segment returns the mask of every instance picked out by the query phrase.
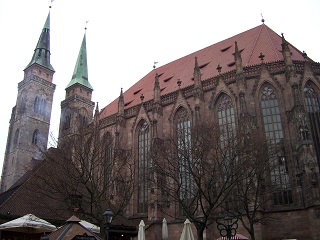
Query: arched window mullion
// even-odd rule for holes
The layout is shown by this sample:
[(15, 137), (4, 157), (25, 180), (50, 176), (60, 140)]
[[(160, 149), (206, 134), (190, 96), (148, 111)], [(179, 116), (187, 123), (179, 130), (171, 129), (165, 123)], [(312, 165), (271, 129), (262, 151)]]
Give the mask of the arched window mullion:
[(147, 123), (148, 122), (143, 121), (139, 126), (140, 126), (138, 130), (138, 212), (140, 213), (144, 213), (148, 211), (148, 182), (147, 180), (149, 167), (149, 159), (148, 159), (150, 147), (150, 134), (149, 127)]
[(283, 135), (283, 131), (281, 118), (279, 109), (279, 105), (277, 97), (273, 89), (270, 85), (266, 84), (263, 88), (261, 92), (260, 102), (262, 117), (263, 115), (264, 132), (269, 145), (270, 161), (270, 165), (271, 183), (273, 188), (274, 198), (274, 205), (292, 204), (292, 196), (291, 189), (288, 172), (287, 173), (288, 168), (285, 153), (282, 149)]
[(311, 132), (311, 135), (317, 158), (319, 167), (320, 169), (320, 138), (320, 107), (319, 98), (317, 93), (311, 85), (312, 84), (307, 84), (304, 89), (305, 95), (305, 103), (308, 116), (309, 124), (309, 128)]
[[(192, 165), (191, 140), (191, 122), (187, 112), (184, 108), (180, 108), (177, 112), (174, 118), (175, 126), (178, 156), (177, 155), (178, 161), (178, 169), (179, 187), (178, 192), (179, 190), (179, 198), (187, 204), (193, 196), (194, 187), (193, 182), (193, 177), (190, 168)], [(180, 214), (184, 214), (183, 209), (180, 205)]]

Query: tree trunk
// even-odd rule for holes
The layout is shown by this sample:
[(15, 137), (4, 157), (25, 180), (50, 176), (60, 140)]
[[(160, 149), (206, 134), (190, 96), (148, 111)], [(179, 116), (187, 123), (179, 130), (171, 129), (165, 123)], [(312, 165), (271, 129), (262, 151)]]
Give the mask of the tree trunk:
[(203, 224), (195, 224), (197, 231), (197, 240), (203, 240), (203, 233), (206, 226)]

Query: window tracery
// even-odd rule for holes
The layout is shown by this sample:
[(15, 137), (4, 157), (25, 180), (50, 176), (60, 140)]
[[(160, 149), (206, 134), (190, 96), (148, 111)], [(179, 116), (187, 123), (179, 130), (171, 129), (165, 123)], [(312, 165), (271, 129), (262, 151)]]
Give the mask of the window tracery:
[(193, 193), (194, 189), (192, 172), (191, 170), (193, 163), (192, 159), (191, 146), (191, 122), (186, 109), (180, 108), (177, 112), (175, 116), (175, 120), (176, 132), (178, 157), (179, 179), (179, 196), (181, 200), (187, 201), (193, 197)]
[(234, 109), (232, 103), (231, 98), (225, 94), (223, 94), (220, 98), (217, 106), (218, 118), (219, 127), (221, 136), (220, 135), (220, 139), (221, 147), (224, 148), (228, 147), (231, 142), (236, 139), (235, 138), (236, 133), (235, 130), (235, 116)]
[(144, 213), (148, 211), (148, 181), (147, 181), (150, 165), (149, 153), (150, 147), (150, 132), (149, 127), (146, 121), (144, 121), (140, 123), (138, 131), (138, 212), (140, 213)]
[(307, 112), (307, 114), (309, 122), (309, 128), (313, 142), (316, 153), (316, 154), (318, 161), (318, 165), (320, 162), (320, 103), (319, 98), (317, 93), (310, 83), (305, 86), (304, 90), (305, 96), (305, 104)]
[(270, 162), (269, 160), (271, 179), (271, 183), (273, 188), (274, 200), (275, 205), (291, 204), (293, 202), (292, 197), (292, 193), (290, 184), (289, 180), (287, 159), (283, 147), (283, 130), (280, 112), (278, 99), (272, 87), (268, 84), (266, 84), (261, 91), (261, 95), (260, 99), (261, 109), (263, 119), (264, 129), (265, 135), (269, 145)]

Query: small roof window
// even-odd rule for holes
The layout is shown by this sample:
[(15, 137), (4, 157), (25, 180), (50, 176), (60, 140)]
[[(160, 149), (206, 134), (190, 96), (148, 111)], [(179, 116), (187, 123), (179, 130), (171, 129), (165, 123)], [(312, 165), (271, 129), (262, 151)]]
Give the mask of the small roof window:
[(170, 77), (165, 79), (164, 82), (167, 82), (173, 78), (173, 76)]
[(130, 101), (124, 104), (124, 106), (127, 106), (133, 102), (133, 100)]
[(142, 88), (134, 92), (134, 95), (138, 94), (142, 89)]
[(228, 50), (232, 45), (229, 46), (225, 48), (219, 50), (222, 52), (224, 52)]
[(205, 67), (209, 64), (209, 62), (204, 64), (203, 64), (198, 67), (201, 69)]

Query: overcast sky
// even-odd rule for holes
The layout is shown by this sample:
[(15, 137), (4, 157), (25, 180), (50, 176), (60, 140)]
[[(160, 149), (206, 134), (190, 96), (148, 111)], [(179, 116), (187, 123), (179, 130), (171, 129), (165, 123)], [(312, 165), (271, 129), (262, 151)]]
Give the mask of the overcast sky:
[[(83, 36), (86, 21), (89, 21), (87, 27), (87, 46), (89, 81), (94, 89), (92, 101), (99, 102), (100, 109), (119, 96), (121, 87), (125, 90), (152, 70), (153, 62), (157, 61), (160, 66), (261, 24), (261, 13), (266, 24), (278, 34), (284, 33), (287, 40), (300, 50), (305, 52), (316, 62), (320, 62), (320, 0), (314, 0), (299, 1), (293, 0), (251, 0), (218, 1), (214, 0), (118, 0), (56, 0), (52, 2), (51, 17), (51, 63), (56, 71), (52, 82), (56, 85), (51, 121), (51, 131), (56, 138), (59, 129), (60, 103), (65, 97), (65, 88), (71, 79)], [(23, 70), (30, 61), (32, 56), (49, 10), (50, 0), (0, 0), (0, 77), (1, 89), (0, 100), (1, 106), (0, 129), (0, 171), (3, 162), (11, 110), (16, 103), (18, 83), (23, 79)]]

